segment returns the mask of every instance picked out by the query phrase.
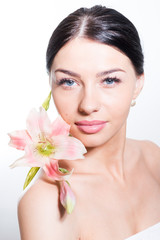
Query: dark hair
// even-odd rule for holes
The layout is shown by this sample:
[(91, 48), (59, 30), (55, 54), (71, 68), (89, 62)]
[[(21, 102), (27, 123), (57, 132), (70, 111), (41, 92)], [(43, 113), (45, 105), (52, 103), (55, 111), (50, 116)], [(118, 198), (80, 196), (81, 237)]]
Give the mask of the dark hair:
[(118, 48), (122, 52), (130, 59), (134, 67), (136, 74), (139, 75), (144, 72), (143, 66), (144, 60), (142, 49), (139, 36), (137, 31), (134, 25), (127, 18), (117, 11), (113, 9), (104, 7), (104, 6), (97, 5), (91, 8), (81, 8), (72, 13), (65, 18), (58, 26), (53, 33), (50, 39), (47, 50), (46, 57), (46, 65), (48, 72), (50, 72), (53, 60), (58, 51), (69, 41), (74, 38), (78, 37), (82, 37), (86, 38)]

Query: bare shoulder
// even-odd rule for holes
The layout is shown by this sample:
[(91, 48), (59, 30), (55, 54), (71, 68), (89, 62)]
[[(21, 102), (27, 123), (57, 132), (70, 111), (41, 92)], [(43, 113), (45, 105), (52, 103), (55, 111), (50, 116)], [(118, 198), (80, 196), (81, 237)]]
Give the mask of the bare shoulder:
[(131, 146), (133, 150), (136, 150), (142, 153), (145, 157), (150, 158), (159, 158), (160, 156), (160, 147), (156, 144), (151, 141), (147, 140), (139, 140), (131, 139), (127, 139), (128, 144), (129, 142), (130, 148)]
[(146, 161), (146, 162), (150, 168), (150, 169), (158, 180), (160, 181), (160, 147), (156, 144), (150, 141), (142, 141), (141, 143), (143, 155)]
[(21, 240), (33, 240), (31, 239), (38, 240), (45, 239), (49, 240), (54, 238), (56, 240), (56, 232), (58, 236), (58, 225), (60, 224), (59, 201), (58, 197), (59, 197), (58, 187), (56, 184), (47, 182), (41, 179), (38, 179), (27, 191), (23, 196), (19, 202), (18, 207), (18, 214), (21, 236)]
[[(49, 203), (51, 200), (53, 204), (49, 207), (53, 206), (57, 207), (58, 201), (58, 184), (57, 186), (56, 182), (51, 184), (46, 181), (42, 180), (43, 179), (38, 179), (24, 194), (21, 198), (18, 205), (18, 209), (21, 210), (25, 210), (26, 206), (28, 208), (26, 209), (34, 208), (35, 210), (40, 207), (42, 208), (42, 206), (46, 208), (47, 204), (46, 203), (50, 204)], [(43, 205), (40, 204), (43, 202)]]
[(157, 164), (156, 163), (160, 165), (160, 147), (156, 144), (151, 141), (146, 140), (144, 141), (138, 141), (139, 143), (140, 148), (143, 155), (148, 163), (151, 162), (149, 163), (155, 164), (153, 163)]
[(146, 165), (151, 172), (158, 181), (160, 182), (160, 147), (156, 144), (151, 141), (145, 140), (130, 140), (132, 145), (139, 151), (141, 158), (142, 159), (144, 160)]

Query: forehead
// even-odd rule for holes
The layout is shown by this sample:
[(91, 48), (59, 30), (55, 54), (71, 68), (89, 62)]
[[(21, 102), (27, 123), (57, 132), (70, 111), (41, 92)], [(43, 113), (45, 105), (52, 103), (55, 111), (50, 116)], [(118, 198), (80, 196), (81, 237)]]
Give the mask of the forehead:
[(116, 67), (121, 68), (125, 70), (126, 71), (130, 70), (134, 71), (134, 69), (130, 60), (127, 56), (114, 47), (91, 40), (83, 38), (75, 38), (62, 47), (56, 55), (53, 62), (52, 67), (53, 71), (57, 68), (63, 68), (76, 71), (78, 72), (81, 71), (90, 71), (94, 72), (95, 71), (97, 72), (105, 69), (118, 68)]

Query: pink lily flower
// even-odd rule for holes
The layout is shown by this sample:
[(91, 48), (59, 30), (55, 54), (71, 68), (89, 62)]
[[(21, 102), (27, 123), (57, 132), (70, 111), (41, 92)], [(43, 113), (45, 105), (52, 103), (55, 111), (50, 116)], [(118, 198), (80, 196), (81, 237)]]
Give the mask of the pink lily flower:
[[(19, 159), (14, 162), (11, 166), (11, 168), (18, 166), (22, 166), (41, 167), (48, 173), (49, 166), (52, 166), (51, 160), (58, 160), (62, 159), (69, 160), (82, 159), (84, 158), (83, 154), (85, 154), (86, 150), (82, 143), (77, 139), (73, 137), (69, 136), (70, 126), (59, 116), (52, 124), (48, 117), (47, 113), (44, 108), (41, 107), (39, 113), (35, 109), (31, 110), (27, 119), (27, 130), (16, 131), (9, 134), (10, 138), (10, 142), (9, 145), (18, 149), (25, 151), (25, 155)], [(53, 167), (52, 170), (53, 173)]]
[(73, 169), (69, 172), (68, 170), (60, 168), (59, 169), (58, 160), (62, 159), (69, 160), (83, 159), (86, 152), (86, 150), (82, 143), (77, 139), (73, 137), (69, 136), (70, 126), (59, 116), (52, 124), (50, 121), (47, 114), (46, 110), (41, 106), (39, 113), (34, 109), (30, 112), (26, 122), (27, 130), (16, 131), (8, 134), (10, 136), (10, 140), (9, 145), (25, 152), (24, 156), (14, 162), (10, 167), (12, 168), (18, 166), (42, 167), (46, 174), (46, 175), (55, 180), (60, 182), (60, 200), (62, 204), (66, 209), (68, 214), (72, 212), (75, 204), (75, 197), (70, 187), (68, 182), (66, 182), (73, 171)]

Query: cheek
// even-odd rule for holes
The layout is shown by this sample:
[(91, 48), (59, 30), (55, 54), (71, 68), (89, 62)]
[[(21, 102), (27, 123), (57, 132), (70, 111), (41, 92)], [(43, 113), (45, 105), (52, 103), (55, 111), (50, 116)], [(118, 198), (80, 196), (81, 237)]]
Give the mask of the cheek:
[(75, 102), (71, 96), (71, 94), (70, 93), (70, 97), (68, 93), (67, 94), (63, 93), (63, 95), (61, 92), (52, 90), (52, 94), (54, 103), (58, 112), (62, 117), (68, 124), (71, 124), (72, 120), (71, 117), (75, 116), (74, 115), (75, 109), (74, 109), (76, 105), (76, 104), (73, 104), (73, 102), (76, 103)]
[(103, 108), (105, 109), (106, 113), (110, 119), (111, 120), (114, 122), (120, 122), (126, 120), (127, 117), (130, 109), (130, 106), (132, 98), (132, 88), (129, 88), (124, 87), (120, 88), (116, 91), (114, 91), (110, 94), (105, 96), (104, 94), (103, 97), (102, 102), (104, 103)]
[(133, 94), (133, 89), (134, 89), (132, 84), (127, 84), (129, 85), (121, 85), (123, 86), (118, 89), (117, 87), (117, 91), (113, 92), (115, 93), (110, 96), (110, 101), (107, 106), (106, 104), (106, 109), (108, 109), (109, 119), (110, 122), (109, 127), (107, 130), (109, 131), (111, 135), (115, 135), (118, 132), (126, 125), (126, 121), (130, 110), (130, 105), (132, 100)]

